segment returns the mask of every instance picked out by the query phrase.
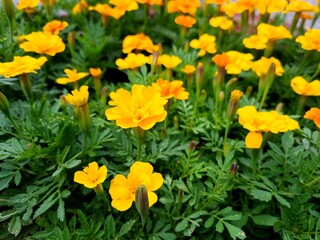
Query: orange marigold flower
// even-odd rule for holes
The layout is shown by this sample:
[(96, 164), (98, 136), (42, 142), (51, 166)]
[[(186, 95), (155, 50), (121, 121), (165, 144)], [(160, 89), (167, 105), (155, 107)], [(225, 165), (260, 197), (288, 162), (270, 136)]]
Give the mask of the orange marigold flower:
[(288, 29), (287, 29), (283, 26), (274, 26), (270, 24), (262, 23), (258, 25), (257, 29), (257, 33), (260, 37), (261, 36), (268, 38), (269, 41), (273, 41), (274, 42), (278, 40), (287, 38), (291, 39), (292, 37), (292, 36)]
[(149, 58), (144, 55), (140, 53), (139, 54), (129, 53), (126, 58), (123, 59), (119, 58), (116, 61), (116, 65), (117, 65), (119, 69), (134, 69), (140, 67), (145, 64), (149, 61)]
[(109, 192), (112, 199), (111, 206), (120, 211), (125, 211), (129, 209), (132, 205), (135, 200), (136, 190), (139, 186), (143, 185), (146, 187), (147, 191), (149, 206), (150, 207), (157, 202), (158, 198), (154, 192), (162, 186), (164, 181), (162, 175), (159, 173), (154, 173), (152, 165), (149, 163), (137, 161), (130, 167), (130, 171), (127, 178), (123, 175), (119, 174), (115, 176), (111, 182)]
[(116, 7), (113, 8), (107, 4), (106, 3), (102, 4), (99, 3), (95, 5), (97, 6), (91, 7), (89, 7), (90, 12), (91, 11), (93, 10), (97, 12), (104, 17), (106, 17), (110, 16), (116, 19), (120, 19), (125, 13), (125, 11), (120, 9)]
[(320, 109), (318, 108), (311, 108), (310, 110), (305, 113), (304, 118), (306, 119), (313, 120), (317, 127), (320, 128)]
[(303, 77), (299, 76), (297, 76), (291, 80), (291, 86), (294, 91), (295, 92), (300, 95), (307, 96), (320, 96), (320, 82), (319, 80), (315, 80), (311, 82), (307, 82)]
[(84, 72), (79, 72), (75, 69), (71, 70), (72, 69), (64, 69), (64, 71), (67, 76), (66, 78), (59, 78), (55, 81), (59, 84), (65, 84), (73, 82), (76, 82), (81, 79), (89, 75), (88, 73)]
[(157, 50), (158, 50), (158, 46), (154, 45), (150, 37), (146, 35), (143, 33), (139, 33), (135, 35), (129, 35), (124, 38), (122, 45), (122, 50), (124, 53), (128, 53), (133, 52), (131, 51), (135, 49), (138, 50), (144, 50), (150, 53), (152, 53)]
[(100, 78), (102, 74), (102, 72), (100, 68), (89, 68), (89, 73), (90, 73), (92, 77), (96, 78)]
[(109, 3), (115, 5), (117, 9), (124, 11), (130, 11), (137, 10), (139, 8), (138, 3), (134, 0), (110, 0)]
[(284, 72), (284, 70), (280, 61), (277, 59), (273, 57), (269, 58), (263, 57), (262, 58), (252, 63), (252, 70), (260, 77), (267, 74), (269, 67), (272, 63), (274, 63), (276, 67), (275, 72), (276, 75), (281, 77)]
[(165, 68), (172, 69), (174, 68), (182, 62), (182, 59), (177, 56), (172, 56), (165, 54), (161, 55), (158, 58), (157, 64), (161, 65), (162, 64)]
[(233, 21), (232, 21), (226, 17), (224, 16), (221, 16), (217, 17), (212, 17), (209, 22), (209, 24), (213, 27), (218, 27), (224, 30), (228, 30), (232, 28), (233, 26)]
[(263, 36), (257, 35), (251, 35), (250, 37), (246, 38), (243, 39), (243, 43), (246, 48), (251, 49), (255, 49), (259, 50), (267, 48), (268, 38)]
[(28, 8), (33, 8), (38, 6), (39, 2), (39, 0), (20, 0), (17, 6), (18, 11), (19, 10), (22, 10)]
[(25, 73), (37, 73), (36, 70), (39, 70), (43, 64), (47, 61), (47, 57), (34, 58), (29, 56), (25, 56), (19, 57), (21, 56), (15, 56), (13, 61), (11, 62), (0, 63), (0, 75), (2, 75), (6, 78), (14, 77)]
[(182, 87), (183, 83), (183, 81), (179, 80), (175, 80), (168, 82), (170, 81), (159, 78), (156, 83), (152, 83), (152, 87), (159, 91), (162, 97), (166, 99), (174, 98), (180, 100), (184, 100), (188, 99), (189, 93), (185, 91), (185, 89), (186, 88)]
[(215, 4), (220, 5), (230, 2), (230, 0), (205, 0), (205, 4)]
[(29, 52), (35, 52), (39, 54), (46, 54), (52, 56), (65, 50), (65, 45), (62, 40), (58, 35), (50, 34), (52, 33), (38, 32), (34, 32), (32, 33), (27, 35), (21, 36), (21, 39), (26, 40), (19, 45), (24, 51)]
[(184, 27), (190, 28), (196, 23), (196, 19), (193, 17), (186, 15), (180, 15), (175, 18), (175, 23)]
[(194, 73), (196, 69), (195, 66), (191, 65), (186, 65), (185, 67), (180, 69), (181, 71), (187, 74), (191, 74)]
[(73, 7), (72, 12), (75, 16), (76, 15), (84, 11), (84, 10), (88, 8), (88, 4), (85, 0), (81, 0)]
[(168, 3), (168, 13), (179, 12), (186, 14), (195, 15), (197, 8), (201, 6), (200, 1), (198, 0), (170, 0)]
[(112, 107), (106, 110), (105, 114), (108, 120), (116, 120), (116, 124), (122, 128), (130, 128), (139, 127), (145, 130), (152, 128), (157, 122), (162, 122), (166, 117), (167, 113), (164, 108), (164, 106), (167, 102), (167, 100), (163, 98), (159, 92), (150, 86), (138, 85), (134, 84), (132, 87), (132, 93), (124, 89), (119, 89), (115, 92), (111, 92), (110, 95), (111, 101), (110, 99), (109, 103)]
[(320, 40), (319, 42), (320, 36), (320, 29), (310, 29), (306, 31), (305, 34), (296, 38), (296, 42), (300, 43), (302, 48), (306, 50), (318, 50), (316, 51), (320, 52)]
[(216, 46), (216, 42), (215, 44), (216, 37), (212, 35), (206, 34), (204, 34), (200, 36), (199, 39), (193, 39), (190, 43), (191, 48), (200, 49), (200, 51), (198, 55), (201, 56), (205, 55), (206, 52), (208, 52), (212, 54), (216, 52), (217, 51)]
[(221, 6), (221, 11), (225, 13), (228, 16), (232, 18), (237, 14), (243, 13), (244, 9), (237, 6), (235, 2), (229, 2)]
[(54, 20), (49, 22), (43, 27), (43, 31), (46, 32), (57, 35), (61, 31), (65, 29), (68, 25), (69, 24), (65, 21)]
[(65, 96), (65, 99), (68, 103), (77, 108), (79, 108), (85, 105), (87, 105), (89, 96), (88, 87), (89, 86), (82, 86), (81, 85), (80, 90), (74, 90), (70, 92), (73, 94), (67, 94), (69, 95)]
[(151, 5), (158, 5), (162, 6), (163, 4), (163, 0), (135, 0), (139, 3)]
[(106, 180), (107, 176), (107, 167), (103, 165), (99, 169), (97, 162), (91, 162), (85, 167), (83, 171), (79, 171), (75, 172), (74, 177), (74, 182), (81, 184), (88, 188), (94, 188), (101, 184)]

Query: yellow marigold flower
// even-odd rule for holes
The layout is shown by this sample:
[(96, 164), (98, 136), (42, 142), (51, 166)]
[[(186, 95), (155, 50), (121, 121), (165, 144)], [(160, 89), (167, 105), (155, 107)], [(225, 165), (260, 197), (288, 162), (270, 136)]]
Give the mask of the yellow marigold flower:
[(46, 32), (57, 35), (61, 31), (65, 29), (68, 25), (69, 24), (65, 21), (54, 20), (49, 22), (43, 27), (43, 31)]
[(313, 120), (317, 127), (320, 128), (320, 109), (318, 108), (311, 108), (310, 110), (305, 113), (304, 118), (311, 120)]
[(205, 0), (205, 4), (215, 4), (220, 5), (230, 2), (230, 0)]
[(44, 6), (46, 3), (46, 2), (50, 5), (52, 6), (53, 5), (55, 0), (41, 0), (41, 2)]
[(19, 57), (21, 56), (15, 56), (13, 61), (11, 62), (0, 63), (0, 75), (2, 75), (6, 78), (14, 77), (25, 73), (37, 73), (36, 70), (39, 70), (43, 64), (47, 61), (47, 57), (34, 58), (29, 56), (25, 56)]
[(320, 52), (320, 40), (319, 42), (320, 36), (320, 29), (308, 29), (303, 36), (299, 36), (296, 38), (296, 42), (300, 43), (302, 48), (306, 50), (318, 50), (316, 51)]
[(290, 2), (287, 6), (284, 12), (286, 13), (291, 12), (316, 12), (318, 11), (318, 7), (310, 4), (312, 3), (309, 2), (307, 1), (294, 0), (296, 1), (290, 1)]
[(165, 54), (161, 55), (158, 58), (157, 64), (162, 64), (165, 68), (172, 69), (174, 68), (182, 62), (182, 59), (176, 56), (172, 56)]
[(39, 2), (39, 0), (20, 0), (17, 6), (18, 11), (19, 10), (22, 10), (28, 8), (33, 8), (38, 6)]
[(152, 41), (151, 38), (143, 33), (139, 33), (135, 35), (129, 35), (124, 38), (122, 45), (122, 51), (125, 53), (129, 53), (133, 51), (131, 50), (144, 50), (150, 53), (152, 53), (157, 50), (158, 50), (158, 46), (155, 46)]
[(90, 12), (91, 11), (93, 10), (97, 12), (104, 17), (106, 17), (110, 16), (116, 19), (120, 19), (125, 13), (125, 11), (118, 8), (117, 7), (113, 8), (111, 7), (107, 4), (106, 3), (102, 4), (99, 3), (95, 5), (97, 6), (91, 7), (89, 7)]
[(84, 11), (84, 10), (88, 8), (88, 4), (85, 0), (81, 0), (73, 7), (72, 12), (75, 16), (76, 15)]
[(138, 3), (134, 0), (110, 0), (109, 3), (114, 5), (120, 10), (126, 11), (130, 11), (137, 10), (139, 8)]
[(266, 14), (266, 13), (270, 14), (278, 12), (282, 12), (285, 7), (287, 6), (288, 2), (285, 0), (258, 0), (256, 4), (256, 8), (260, 14)]
[(253, 55), (248, 53), (246, 54), (236, 51), (229, 51), (224, 53), (215, 55), (212, 59), (217, 65), (218, 67), (225, 68), (225, 69), (228, 74), (239, 74), (243, 71), (247, 71), (251, 68), (252, 64)]
[(163, 98), (159, 92), (150, 86), (136, 85), (136, 84), (132, 86), (132, 94), (128, 91), (123, 89), (119, 89), (115, 92), (111, 92), (110, 95), (111, 101), (108, 102), (113, 107), (106, 110), (105, 114), (108, 120), (116, 120), (116, 124), (122, 128), (130, 128), (139, 127), (145, 130), (152, 128), (156, 123), (164, 120), (167, 114), (163, 106), (167, 103), (167, 100)]
[(236, 1), (236, 5), (235, 7), (239, 9), (241, 13), (247, 10), (250, 12), (252, 12), (256, 7), (256, 5), (259, 0), (238, 0)]
[(138, 161), (133, 164), (130, 168), (130, 171), (127, 178), (123, 175), (119, 174), (115, 176), (111, 182), (109, 192), (112, 199), (111, 206), (120, 211), (125, 211), (129, 209), (135, 200), (135, 196), (136, 190), (140, 185), (144, 185), (148, 192), (148, 197), (149, 207), (150, 207), (157, 202), (158, 198), (154, 192), (162, 186), (164, 181), (162, 175), (159, 173), (155, 173), (154, 174), (152, 164)]
[(170, 81), (159, 78), (156, 83), (152, 83), (152, 87), (159, 91), (162, 97), (166, 99), (174, 98), (180, 100), (184, 100), (188, 99), (189, 93), (185, 91), (185, 89), (186, 88), (182, 87), (183, 83), (183, 81), (179, 80), (175, 80), (168, 82)]
[(217, 51), (216, 46), (216, 42), (215, 44), (216, 37), (212, 35), (206, 34), (202, 34), (199, 39), (193, 39), (190, 43), (191, 48), (200, 49), (200, 51), (198, 55), (201, 56), (205, 55), (206, 52), (213, 54)]
[(260, 148), (262, 141), (262, 132), (270, 132), (274, 133), (285, 132), (292, 130), (298, 129), (299, 125), (297, 121), (291, 119), (286, 115), (281, 115), (278, 111), (264, 112), (258, 112), (254, 106), (246, 106), (238, 109), (239, 118), (239, 122), (242, 126), (250, 131), (245, 140), (247, 148)]
[(237, 7), (237, 6), (235, 2), (228, 2), (228, 3), (221, 6), (221, 11), (223, 12), (228, 16), (232, 18), (237, 14), (239, 14), (244, 10), (241, 8)]
[(314, 18), (315, 17), (308, 13), (301, 13), (300, 16), (301, 19), (304, 20), (310, 20)]
[(243, 92), (237, 89), (236, 89), (232, 91), (230, 96), (230, 100), (236, 102), (238, 102), (242, 96), (243, 94)]
[(99, 68), (89, 68), (89, 73), (90, 73), (92, 77), (96, 78), (100, 78), (102, 74), (102, 70)]
[(257, 35), (251, 35), (250, 37), (246, 38), (243, 39), (243, 43), (246, 48), (251, 49), (255, 49), (259, 50), (264, 49), (267, 47), (268, 38), (263, 36)]
[(67, 94), (69, 95), (65, 96), (65, 100), (70, 104), (77, 108), (81, 107), (87, 104), (88, 102), (89, 94), (88, 90), (88, 86), (82, 86), (81, 85), (80, 90), (74, 90), (70, 92), (73, 94)]
[(81, 79), (89, 75), (88, 73), (84, 72), (79, 72), (75, 69), (71, 70), (72, 69), (64, 69), (64, 71), (67, 76), (66, 78), (59, 78), (55, 81), (59, 84), (65, 84), (73, 82), (76, 82)]
[(60, 37), (57, 35), (52, 34), (43, 32), (34, 32), (32, 33), (27, 35), (21, 36), (21, 39), (27, 40), (19, 44), (19, 46), (25, 51), (28, 52), (35, 52), (39, 54), (46, 54), (52, 56), (53, 56), (57, 53), (63, 52), (65, 49), (65, 45)]
[(144, 55), (140, 53), (139, 54), (129, 53), (126, 58), (123, 59), (119, 58), (116, 61), (116, 65), (117, 65), (119, 69), (134, 69), (140, 67), (145, 64), (149, 61), (149, 58)]
[(180, 69), (181, 71), (187, 74), (191, 74), (195, 72), (196, 68), (192, 65), (186, 65), (185, 67)]
[(175, 23), (184, 27), (190, 28), (196, 23), (196, 19), (193, 17), (186, 15), (180, 15), (175, 18)]
[(224, 30), (228, 30), (232, 28), (233, 26), (233, 22), (231, 20), (224, 16), (221, 16), (217, 17), (212, 17), (209, 22), (212, 27), (218, 27)]
[(263, 57), (262, 58), (252, 63), (252, 70), (260, 77), (267, 74), (269, 67), (272, 64), (270, 63), (274, 63), (276, 67), (275, 74), (278, 76), (282, 76), (282, 75), (284, 72), (284, 70), (280, 61), (277, 59), (273, 57), (269, 58)]
[(198, 0), (170, 0), (168, 3), (168, 13), (179, 12), (186, 14), (195, 15), (197, 8), (201, 6), (200, 1)]
[(83, 171), (79, 171), (75, 172), (74, 177), (74, 182), (81, 184), (88, 188), (94, 188), (98, 186), (98, 184), (102, 184), (106, 179), (107, 175), (107, 167), (103, 165), (99, 169), (97, 162), (91, 162), (85, 167)]
[(307, 96), (320, 96), (320, 82), (319, 80), (315, 80), (311, 82), (307, 82), (303, 77), (299, 76), (297, 76), (291, 80), (291, 86), (294, 91), (295, 92), (300, 95)]
[(269, 41), (273, 41), (273, 42), (278, 40), (287, 38), (291, 39), (292, 37), (292, 36), (288, 29), (287, 29), (283, 26), (274, 26), (270, 24), (262, 23), (258, 25), (257, 29), (257, 33), (260, 37), (261, 36), (265, 37), (269, 39)]
[(163, 4), (163, 0), (135, 0), (139, 3), (151, 5), (158, 5), (162, 6)]

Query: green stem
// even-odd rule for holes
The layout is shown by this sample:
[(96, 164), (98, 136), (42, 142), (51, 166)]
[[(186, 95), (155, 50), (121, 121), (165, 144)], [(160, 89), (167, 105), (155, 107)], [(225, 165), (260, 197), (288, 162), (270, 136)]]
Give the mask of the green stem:
[(257, 172), (259, 168), (259, 159), (260, 149), (252, 149), (252, 171), (253, 177), (255, 180), (257, 176)]
[(138, 127), (137, 127), (132, 130), (134, 130), (134, 134), (136, 138), (137, 144), (137, 161), (140, 161), (141, 159), (141, 149), (145, 133), (145, 132), (142, 128)]

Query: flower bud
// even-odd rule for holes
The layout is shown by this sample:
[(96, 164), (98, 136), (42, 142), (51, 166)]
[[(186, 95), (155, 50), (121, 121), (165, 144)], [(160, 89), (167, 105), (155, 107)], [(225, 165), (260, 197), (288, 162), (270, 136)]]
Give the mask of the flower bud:
[(189, 143), (189, 148), (190, 152), (193, 152), (196, 146), (197, 145), (195, 141), (191, 141), (190, 145)]
[(230, 167), (229, 174), (231, 176), (235, 176), (237, 173), (237, 163), (235, 162), (233, 163), (232, 164)]
[(74, 51), (75, 41), (75, 35), (73, 31), (72, 31), (68, 33), (67, 39), (69, 48), (71, 53), (75, 52)]
[(179, 121), (177, 116), (174, 116), (174, 120), (173, 118), (174, 123), (174, 127), (177, 131), (179, 128)]
[(9, 116), (9, 102), (5, 95), (1, 92), (0, 93), (0, 110), (7, 116)]
[(199, 90), (202, 86), (203, 80), (204, 70), (204, 66), (202, 62), (199, 62), (197, 66), (196, 73), (196, 83), (198, 89), (199, 87)]
[(101, 102), (104, 106), (106, 104), (107, 94), (107, 88), (105, 87), (103, 87), (101, 91)]
[(227, 110), (227, 118), (231, 120), (234, 116), (236, 112), (238, 107), (238, 103), (240, 99), (243, 94), (240, 90), (233, 90), (231, 93), (229, 102)]
[(146, 185), (141, 185), (137, 187), (135, 194), (135, 203), (137, 210), (141, 217), (142, 221), (142, 222), (143, 227), (148, 217), (149, 207), (148, 192), (146, 187), (144, 186)]
[(11, 27), (12, 29), (13, 27), (13, 25), (15, 21), (15, 12), (14, 5), (12, 0), (2, 0), (4, 7), (5, 12), (9, 20)]

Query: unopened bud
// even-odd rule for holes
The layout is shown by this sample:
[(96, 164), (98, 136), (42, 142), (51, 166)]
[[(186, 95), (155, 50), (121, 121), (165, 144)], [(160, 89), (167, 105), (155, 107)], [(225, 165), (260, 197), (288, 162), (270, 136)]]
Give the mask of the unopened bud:
[(179, 205), (181, 205), (183, 200), (184, 194), (184, 192), (182, 188), (179, 188), (177, 197), (177, 201)]
[(149, 210), (149, 206), (148, 193), (147, 188), (144, 186), (146, 185), (139, 185), (136, 190), (135, 195), (135, 203), (137, 210), (141, 217), (142, 221), (142, 225), (144, 226), (145, 222), (146, 222)]
[(238, 81), (238, 78), (231, 78), (226, 84), (226, 89), (231, 88), (229, 87)]
[(15, 21), (15, 12), (14, 5), (12, 0), (2, 0), (4, 7), (5, 12), (9, 20), (11, 27), (12, 28)]
[(278, 103), (275, 110), (278, 112), (281, 112), (283, 107), (283, 103)]
[(224, 93), (225, 92), (221, 91), (219, 93), (219, 101), (221, 101), (221, 103), (224, 99)]
[(107, 94), (107, 87), (103, 87), (101, 91), (101, 102), (104, 106), (106, 104)]
[(174, 127), (177, 131), (179, 128), (179, 121), (177, 116), (174, 116), (174, 120), (173, 118), (174, 123)]
[(68, 45), (70, 49), (71, 52), (75, 51), (74, 50), (75, 43), (75, 39), (74, 32), (72, 31), (68, 33), (67, 42), (68, 40)]
[(0, 93), (0, 108), (3, 113), (7, 116), (9, 116), (9, 102), (5, 95), (1, 92)]
[(198, 88), (199, 86), (199, 90), (202, 86), (203, 80), (204, 70), (204, 66), (202, 62), (199, 62), (197, 66), (196, 73), (196, 83)]
[(235, 176), (237, 173), (237, 169), (238, 167), (236, 162), (232, 163), (229, 171), (229, 175), (231, 176)]
[(64, 109), (67, 107), (68, 103), (66, 100), (64, 95), (61, 95), (59, 99), (60, 103), (60, 106)]
[(191, 141), (190, 145), (189, 143), (189, 148), (190, 152), (193, 152), (196, 146), (197, 145), (195, 141)]

